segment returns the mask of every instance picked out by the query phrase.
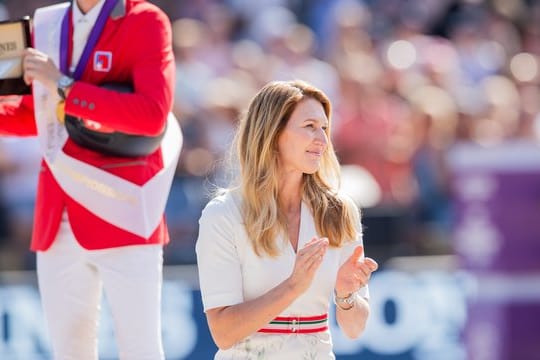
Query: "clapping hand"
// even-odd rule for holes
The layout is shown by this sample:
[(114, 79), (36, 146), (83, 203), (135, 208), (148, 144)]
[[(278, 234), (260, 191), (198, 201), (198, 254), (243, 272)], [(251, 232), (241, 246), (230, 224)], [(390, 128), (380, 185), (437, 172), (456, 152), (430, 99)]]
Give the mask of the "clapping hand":
[(311, 284), (314, 276), (321, 263), (325, 253), (326, 253), (329, 243), (328, 238), (314, 238), (305, 245), (302, 249), (298, 250), (293, 271), (289, 279), (294, 287), (301, 293), (307, 290)]
[(363, 257), (363, 246), (357, 246), (353, 253), (341, 267), (338, 272), (335, 289), (338, 296), (341, 297), (345, 297), (357, 291), (368, 283), (372, 272), (376, 271), (379, 265), (372, 259), (367, 257)]

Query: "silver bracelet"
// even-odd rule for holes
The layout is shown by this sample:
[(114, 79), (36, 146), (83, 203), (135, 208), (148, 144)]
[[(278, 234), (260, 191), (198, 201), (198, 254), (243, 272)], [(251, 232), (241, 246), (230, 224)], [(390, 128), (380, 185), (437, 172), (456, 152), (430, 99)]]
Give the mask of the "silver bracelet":
[(342, 310), (346, 311), (352, 309), (355, 305), (356, 301), (355, 300), (356, 294), (355, 292), (351, 293), (345, 297), (339, 297), (337, 294), (336, 290), (334, 288), (334, 304)]

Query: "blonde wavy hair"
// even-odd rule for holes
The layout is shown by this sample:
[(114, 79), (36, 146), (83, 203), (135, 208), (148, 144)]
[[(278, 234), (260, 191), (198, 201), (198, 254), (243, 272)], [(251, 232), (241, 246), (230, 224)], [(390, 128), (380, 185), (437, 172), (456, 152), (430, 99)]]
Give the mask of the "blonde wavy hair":
[[(320, 90), (304, 81), (279, 81), (268, 83), (253, 98), (245, 115), (241, 118), (235, 140), (240, 169), (239, 189), (242, 195), (242, 213), (247, 234), (257, 255), (265, 254), (274, 257), (280, 253), (276, 242), (277, 235), (286, 234), (287, 225), (285, 217), (278, 207), (278, 177), (277, 144), (278, 138), (298, 103), (306, 98), (312, 98), (320, 102), (329, 121), (331, 117), (331, 105), (327, 96)], [(304, 174), (302, 184), (302, 193), (303, 201), (308, 204), (314, 216), (316, 228), (318, 235), (328, 237), (331, 247), (340, 247), (344, 242), (355, 239), (358, 234), (360, 221), (358, 208), (350, 200), (339, 195), (336, 188), (340, 181), (340, 168), (331, 141), (322, 157), (320, 169), (312, 174)], [(330, 140), (330, 123), (325, 131)]]

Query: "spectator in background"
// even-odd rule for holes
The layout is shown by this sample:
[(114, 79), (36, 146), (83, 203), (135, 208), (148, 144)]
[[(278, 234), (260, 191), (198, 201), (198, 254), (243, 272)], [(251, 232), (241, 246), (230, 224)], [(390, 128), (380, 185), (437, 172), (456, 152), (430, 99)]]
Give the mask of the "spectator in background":
[(421, 225), (413, 229), (414, 233), (415, 244), (419, 252), (432, 253), (446, 253), (450, 251), (450, 244), (446, 234), (451, 232), (452, 219), (451, 202), (450, 169), (445, 155), (455, 141), (458, 117), (456, 104), (449, 94), (441, 88), (429, 85), (418, 88), (409, 95), (412, 111), (412, 121), (414, 125), (414, 136), (417, 142), (415, 154), (412, 160), (415, 177), (418, 183), (418, 196), (412, 208), (415, 213), (415, 223)]
[(236, 139), (237, 153), (240, 163), (239, 186), (230, 188), (207, 204), (201, 216), (197, 252), (202, 298), (211, 333), (219, 349), (215, 359), (263, 357), (267, 359), (297, 359), (304, 358), (335, 359), (328, 324), (329, 303), (332, 293), (337, 306), (337, 322), (348, 337), (356, 338), (363, 332), (369, 312), (367, 283), (372, 272), (377, 269), (377, 262), (363, 256), (362, 234), (358, 210), (352, 201), (339, 192), (339, 168), (330, 139), (330, 101), (324, 93), (303, 81), (270, 82), (261, 89), (253, 99), (246, 114), (241, 120)]
[(363, 167), (371, 173), (381, 188), (382, 193), (381, 206), (402, 208), (412, 204), (416, 196), (414, 178), (412, 174), (411, 158), (414, 152), (414, 142), (411, 136), (412, 126), (409, 107), (406, 101), (384, 89), (384, 75), (377, 60), (368, 54), (355, 53), (346, 55), (340, 60), (341, 88), (341, 96), (336, 109), (336, 115), (339, 119), (335, 131), (334, 138), (336, 145), (336, 150), (341, 162), (345, 164), (353, 164)]
[[(509, 137), (538, 141), (540, 134), (539, 100), (540, 6), (538, 1), (484, 1), (424, 0), (396, 1), (325, 0), (305, 1), (266, 0), (261, 2), (208, 0), (187, 2), (156, 1), (178, 24), (174, 34), (176, 46), (178, 83), (175, 110), (189, 134), (187, 148), (180, 161), (177, 196), (185, 198), (188, 210), (181, 209), (179, 200), (171, 206), (181, 210), (175, 214), (175, 224), (185, 224), (186, 228), (178, 232), (178, 239), (193, 248), (197, 233), (194, 225), (202, 206), (207, 200), (203, 184), (206, 177), (215, 177), (213, 161), (221, 161), (222, 154), (215, 152), (215, 145), (208, 138), (221, 140), (219, 127), (211, 128), (214, 119), (223, 119), (223, 109), (207, 108), (208, 93), (223, 79), (232, 79), (247, 93), (276, 78), (287, 80), (300, 75), (327, 92), (335, 107), (335, 133), (339, 138), (342, 124), (350, 130), (341, 147), (342, 139), (336, 140), (338, 155), (345, 162), (354, 163), (352, 157), (361, 157), (352, 141), (359, 138), (367, 148), (378, 146), (385, 165), (371, 164), (370, 174), (383, 183), (384, 200), (365, 212), (364, 220), (370, 221), (371, 213), (386, 214), (409, 213), (422, 195), (423, 180), (418, 178), (417, 160), (425, 157), (425, 149), (418, 148), (415, 115), (409, 115), (413, 90), (427, 86), (435, 86), (448, 93), (456, 107), (457, 126), (454, 143), (467, 141), (495, 144), (509, 141)], [(355, 116), (364, 98), (355, 81), (374, 92), (364, 99), (382, 111), (370, 111), (383, 119), (384, 127), (394, 128), (394, 135), (382, 134), (381, 144), (366, 146), (366, 131), (357, 130), (353, 121), (363, 122), (360, 116)], [(508, 110), (493, 102), (492, 76), (505, 78), (517, 87), (518, 98), (510, 91), (512, 101), (504, 103)], [(14, 17), (25, 15), (32, 1), (3, 0)], [(516, 125), (512, 133), (499, 131), (504, 111)], [(400, 179), (392, 181), (400, 199), (396, 201), (388, 191), (389, 178)], [(297, 69), (324, 69), (310, 79)], [(393, 224), (386, 229), (397, 229), (396, 241), (404, 242), (403, 230)], [(330, 75), (326, 84), (316, 81), (323, 72)], [(443, 159), (453, 144), (439, 151), (439, 159)], [(421, 227), (425, 225), (409, 218), (409, 227)], [(194, 259), (194, 254), (185, 257), (183, 247), (177, 259)], [(223, 125), (224, 140), (231, 128)], [(393, 151), (383, 155), (391, 142)], [(430, 174), (428, 178), (435, 179), (440, 175)], [(376, 228), (369, 223), (367, 232)], [(388, 166), (390, 157), (395, 162)]]

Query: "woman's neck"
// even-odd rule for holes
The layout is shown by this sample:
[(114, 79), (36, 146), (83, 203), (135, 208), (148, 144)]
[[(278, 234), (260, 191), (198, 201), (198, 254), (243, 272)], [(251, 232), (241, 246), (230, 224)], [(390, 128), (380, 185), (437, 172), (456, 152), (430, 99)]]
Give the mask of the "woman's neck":
[(279, 199), (278, 199), (281, 210), (287, 213), (299, 211), (302, 198), (301, 189), (301, 179), (286, 179), (288, 180), (282, 179), (279, 184)]

